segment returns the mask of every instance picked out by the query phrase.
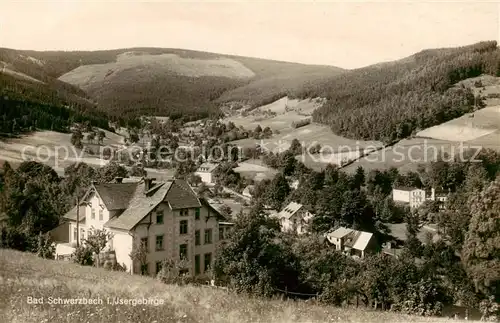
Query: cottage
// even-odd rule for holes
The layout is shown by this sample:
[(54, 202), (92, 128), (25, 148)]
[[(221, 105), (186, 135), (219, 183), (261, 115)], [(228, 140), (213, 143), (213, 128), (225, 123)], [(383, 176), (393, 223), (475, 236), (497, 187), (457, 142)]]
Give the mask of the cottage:
[[(181, 272), (194, 276), (202, 274), (211, 267), (217, 247), (232, 224), (203, 199), (199, 197), (185, 181), (177, 179), (165, 182), (157, 182), (151, 178), (144, 178), (137, 182), (124, 182), (118, 179), (117, 183), (95, 184), (91, 185), (78, 208), (76, 206), (63, 217), (68, 221), (69, 240), (56, 245), (56, 256), (67, 256), (73, 252), (76, 241), (83, 243), (92, 228), (108, 230), (113, 236), (106, 247), (105, 251), (115, 251), (117, 263), (124, 264), (128, 272), (154, 275), (159, 272), (163, 260), (170, 259), (176, 261), (182, 260), (186, 266)], [(129, 255), (142, 244), (147, 249), (147, 263), (139, 263)], [(80, 220), (77, 226), (77, 216)]]
[(206, 184), (214, 184), (215, 182), (214, 174), (215, 170), (219, 167), (219, 164), (213, 163), (207, 163), (209, 162), (201, 164), (195, 173), (196, 175), (200, 176), (201, 180)]
[(291, 202), (280, 212), (275, 215), (280, 221), (281, 227), (283, 231), (295, 231), (299, 234), (307, 233), (307, 226), (309, 222), (313, 217), (313, 214), (308, 211), (302, 204)]
[(373, 253), (377, 250), (377, 245), (376, 240), (372, 233), (350, 229), (344, 227), (340, 227), (332, 232), (326, 233), (325, 236), (329, 242), (334, 246), (336, 250), (343, 252), (344, 254), (356, 257), (363, 258), (369, 253)]

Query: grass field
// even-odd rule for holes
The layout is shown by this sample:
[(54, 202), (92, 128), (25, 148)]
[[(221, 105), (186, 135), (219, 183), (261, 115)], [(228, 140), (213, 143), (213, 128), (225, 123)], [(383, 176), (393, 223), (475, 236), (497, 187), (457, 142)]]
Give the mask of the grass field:
[[(387, 322), (455, 322), (448, 319), (415, 317), (386, 312), (379, 312), (340, 308), (298, 301), (269, 300), (246, 297), (222, 290), (203, 287), (166, 285), (153, 279), (88, 267), (83, 267), (68, 263), (40, 259), (33, 255), (10, 250), (0, 249), (0, 310), (2, 322), (21, 323), (38, 323), (55, 322), (59, 323), (108, 322), (152, 323), (169, 322), (202, 322), (206, 323), (243, 322), (284, 322)], [(153, 298), (165, 302), (161, 305), (117, 305), (107, 304), (107, 299), (116, 297), (126, 299)], [(74, 298), (84, 298), (101, 299), (104, 303), (100, 305), (68, 305), (49, 304), (49, 297), (65, 299)], [(28, 297), (44, 298), (44, 304), (36, 305), (28, 303)]]
[[(106, 161), (99, 159), (99, 152), (100, 146), (93, 144), (88, 144), (84, 138), (84, 145), (90, 147), (97, 155), (90, 155), (82, 152), (70, 144), (71, 134), (48, 131), (40, 131), (24, 135), (18, 138), (8, 139), (0, 142), (0, 162), (7, 161), (15, 164), (20, 163), (26, 160), (32, 160), (41, 162), (55, 168), (59, 173), (67, 166), (78, 161), (84, 162), (91, 165), (98, 166), (104, 165)], [(106, 136), (103, 141), (103, 146), (109, 146), (119, 148), (123, 146), (123, 137), (111, 132), (105, 131)]]

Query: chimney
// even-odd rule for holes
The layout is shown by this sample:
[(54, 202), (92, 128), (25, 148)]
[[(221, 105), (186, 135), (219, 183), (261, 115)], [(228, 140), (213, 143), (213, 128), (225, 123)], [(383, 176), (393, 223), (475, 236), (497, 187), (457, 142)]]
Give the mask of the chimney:
[(115, 177), (116, 184), (117, 183), (122, 183), (123, 179), (123, 177)]
[(157, 179), (155, 178), (144, 178), (145, 188), (144, 187), (145, 192), (149, 191), (153, 186), (154, 179), (155, 180)]

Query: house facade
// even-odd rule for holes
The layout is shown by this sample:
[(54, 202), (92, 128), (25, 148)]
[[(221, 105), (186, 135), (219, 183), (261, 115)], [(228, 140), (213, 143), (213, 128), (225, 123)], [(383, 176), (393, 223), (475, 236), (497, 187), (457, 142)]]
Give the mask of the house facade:
[(217, 168), (219, 165), (214, 163), (210, 163), (206, 162), (208, 163), (204, 163), (199, 166), (195, 173), (196, 175), (200, 176), (201, 179), (203, 183), (208, 184), (215, 184), (214, 172)]
[[(69, 241), (56, 245), (56, 255), (66, 255), (71, 252), (78, 238), (81, 244), (92, 229), (104, 229), (112, 233), (112, 237), (105, 250), (115, 252), (117, 263), (125, 265), (127, 271), (133, 274), (156, 275), (161, 268), (162, 261), (169, 259), (186, 265), (181, 269), (182, 273), (194, 276), (203, 274), (212, 266), (218, 246), (222, 243), (232, 224), (228, 222), (204, 200), (198, 198), (196, 194), (186, 182), (178, 179), (166, 182), (155, 183), (153, 179), (147, 178), (135, 183), (121, 183), (93, 184), (83, 199), (79, 209), (80, 213), (79, 234), (77, 232), (76, 207), (65, 215), (69, 223)], [(141, 263), (131, 257), (131, 252), (142, 245), (146, 248), (146, 263)]]
[(313, 214), (307, 210), (302, 204), (291, 202), (284, 208), (278, 213), (274, 216), (278, 218), (280, 222), (282, 231), (295, 231), (299, 234), (303, 234), (307, 232), (307, 227), (309, 223), (313, 217)]
[(407, 204), (412, 208), (417, 208), (421, 206), (425, 201), (436, 201), (440, 202), (440, 209), (444, 209), (444, 204), (446, 201), (449, 193), (442, 191), (437, 191), (432, 187), (429, 193), (422, 189), (411, 187), (394, 187), (392, 193), (393, 197), (393, 201), (396, 202)]
[(372, 254), (376, 252), (378, 247), (376, 240), (372, 233), (350, 229), (344, 227), (340, 227), (334, 231), (326, 233), (325, 236), (328, 242), (337, 250), (345, 254), (345, 255), (363, 258), (368, 254)]

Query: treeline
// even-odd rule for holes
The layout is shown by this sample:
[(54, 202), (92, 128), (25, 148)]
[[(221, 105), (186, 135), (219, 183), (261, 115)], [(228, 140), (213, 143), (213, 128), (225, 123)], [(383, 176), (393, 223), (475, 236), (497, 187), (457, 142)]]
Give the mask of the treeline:
[(328, 97), (327, 103), (313, 113), (314, 121), (330, 125), (333, 132), (351, 138), (389, 142), (407, 137), (417, 131), (455, 118), (473, 110), (474, 98), (470, 89), (452, 87), (458, 81), (483, 74), (500, 75), (500, 52), (495, 41), (491, 41), (453, 49), (440, 49), (423, 51), (403, 60), (354, 70), (331, 79), (327, 82), (312, 82), (299, 91), (289, 95), (303, 97)]
[[(478, 158), (482, 162), (436, 162), (419, 168), (417, 172), (401, 174), (395, 169), (365, 173), (361, 167), (352, 176), (330, 166), (321, 172), (309, 171), (293, 159), (294, 153), (281, 155), (280, 173), (271, 181), (264, 181), (256, 185), (254, 192), (254, 206), (250, 214), (239, 214), (229, 240), (217, 257), (214, 271), (218, 281), (238, 291), (264, 296), (284, 294), (289, 297), (306, 298), (315, 297), (320, 301), (333, 305), (355, 304), (418, 315), (440, 315), (445, 306), (457, 304), (482, 311), (483, 319), (500, 314), (496, 302), (500, 302), (499, 246), (493, 242), (500, 238), (500, 154), (485, 149)], [(325, 244), (322, 233), (342, 226), (374, 232), (379, 243), (386, 241), (394, 242), (393, 246), (401, 249), (398, 257), (380, 254), (369, 256), (362, 261), (354, 261)], [(292, 233), (281, 233), (277, 221), (267, 216), (263, 204), (280, 210), (291, 201), (299, 202), (315, 214), (307, 236), (298, 236)], [(450, 190), (445, 211), (439, 211), (438, 202), (427, 202), (415, 212), (393, 204), (391, 190), (397, 185)], [(406, 222), (406, 241), (396, 242), (387, 230), (386, 223)], [(422, 225), (437, 222), (439, 239), (418, 238)], [(285, 173), (300, 180), (299, 189), (291, 190)]]
[(72, 92), (51, 84), (37, 83), (18, 79), (8, 75), (0, 74), (0, 132), (6, 134), (12, 134), (39, 129), (43, 129), (59, 131), (68, 131), (73, 122), (84, 122), (88, 121), (92, 126), (109, 129), (109, 119), (106, 114), (97, 110), (96, 106), (84, 97), (81, 97)]

